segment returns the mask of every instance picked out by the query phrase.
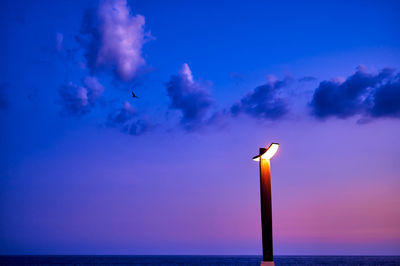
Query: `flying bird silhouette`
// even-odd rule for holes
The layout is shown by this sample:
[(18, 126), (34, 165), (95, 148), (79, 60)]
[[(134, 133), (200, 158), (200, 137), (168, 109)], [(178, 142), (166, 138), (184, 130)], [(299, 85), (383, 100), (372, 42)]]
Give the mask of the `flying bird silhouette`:
[(137, 97), (133, 91), (131, 91), (133, 99), (134, 98), (139, 98), (138, 95)]

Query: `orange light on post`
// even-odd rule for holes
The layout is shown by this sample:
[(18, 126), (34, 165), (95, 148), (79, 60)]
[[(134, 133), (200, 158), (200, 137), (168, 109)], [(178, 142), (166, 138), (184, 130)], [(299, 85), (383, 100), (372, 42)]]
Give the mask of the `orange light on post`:
[(271, 180), (270, 163), (270, 159), (275, 155), (279, 148), (279, 143), (272, 143), (267, 149), (263, 148), (260, 148), (259, 155), (253, 157), (253, 161), (259, 161), (260, 167), (260, 191), (261, 213), (262, 235), (263, 259), (260, 265), (274, 265), (273, 258), (273, 249), (272, 226), (272, 214), (271, 191)]

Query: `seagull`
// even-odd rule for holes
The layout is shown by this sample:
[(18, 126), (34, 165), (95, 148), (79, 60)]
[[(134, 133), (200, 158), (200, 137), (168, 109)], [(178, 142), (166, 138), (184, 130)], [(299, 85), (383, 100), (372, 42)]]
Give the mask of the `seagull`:
[(139, 98), (138, 95), (137, 97), (133, 91), (131, 91), (133, 99), (134, 98)]

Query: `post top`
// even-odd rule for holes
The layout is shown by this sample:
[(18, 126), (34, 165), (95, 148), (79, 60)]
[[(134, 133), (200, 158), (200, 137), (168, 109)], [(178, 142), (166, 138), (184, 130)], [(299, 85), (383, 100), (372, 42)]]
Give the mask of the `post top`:
[(267, 149), (265, 148), (260, 148), (260, 154), (254, 157), (253, 158), (254, 161), (260, 161), (260, 158), (265, 159), (270, 159), (275, 155), (279, 148), (279, 144), (277, 143), (271, 143), (269, 147)]

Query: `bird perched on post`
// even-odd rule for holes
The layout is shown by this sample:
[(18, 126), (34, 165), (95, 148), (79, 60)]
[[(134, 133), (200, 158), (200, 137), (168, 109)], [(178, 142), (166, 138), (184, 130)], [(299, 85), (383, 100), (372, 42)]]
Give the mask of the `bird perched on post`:
[(131, 91), (133, 99), (134, 98), (139, 98), (138, 95), (137, 97), (133, 91)]

